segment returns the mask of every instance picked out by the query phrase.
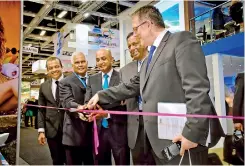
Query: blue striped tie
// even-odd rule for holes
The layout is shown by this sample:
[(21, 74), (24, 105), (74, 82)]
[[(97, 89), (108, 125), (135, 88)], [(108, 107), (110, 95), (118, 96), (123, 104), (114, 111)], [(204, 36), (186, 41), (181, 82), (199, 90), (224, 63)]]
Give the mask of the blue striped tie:
[(152, 45), (150, 48), (150, 52), (149, 52), (147, 64), (146, 71), (147, 71), (150, 63), (152, 59), (153, 54), (156, 48), (156, 46)]
[[(104, 78), (103, 89), (108, 89), (109, 87), (108, 76), (109, 78), (108, 74), (104, 74), (103, 76)], [(107, 119), (103, 118), (102, 121), (102, 125), (104, 128), (108, 128), (108, 123)]]

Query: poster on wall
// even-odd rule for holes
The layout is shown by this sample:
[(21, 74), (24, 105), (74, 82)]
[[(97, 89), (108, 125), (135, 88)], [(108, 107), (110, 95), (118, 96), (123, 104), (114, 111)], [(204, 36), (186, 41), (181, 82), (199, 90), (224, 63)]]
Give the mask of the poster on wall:
[(155, 7), (157, 7), (161, 13), (166, 27), (170, 32), (175, 33), (173, 32), (183, 31), (185, 30), (184, 13), (184, 1), (182, 0), (176, 1), (162, 0), (156, 4)]
[(8, 164), (12, 165), (16, 165), (16, 151), (17, 129), (17, 121), (18, 95), (18, 77), (20, 76), (19, 69), (19, 58), (21, 58), (19, 52), (20, 48), (21, 30), (21, 1), (0, 1), (0, 72), (0, 121), (0, 151), (1, 161), (2, 165)]
[(102, 28), (98, 28), (98, 27), (81, 24), (77, 24), (76, 29), (76, 42), (77, 46), (76, 51), (80, 51), (84, 53), (86, 55), (88, 62), (88, 66), (94, 68), (96, 65), (96, 51), (103, 48), (111, 50), (114, 61), (118, 62), (119, 64), (120, 58), (120, 44), (119, 31), (114, 29)]
[(30, 94), (30, 89), (31, 87), (30, 82), (21, 82), (21, 101), (22, 103), (26, 103), (29, 98), (31, 97)]

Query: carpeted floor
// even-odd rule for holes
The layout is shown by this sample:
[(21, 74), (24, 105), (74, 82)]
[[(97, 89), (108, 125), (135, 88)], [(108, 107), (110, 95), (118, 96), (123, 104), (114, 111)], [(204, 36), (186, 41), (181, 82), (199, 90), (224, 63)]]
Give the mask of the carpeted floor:
[(38, 139), (37, 130), (33, 128), (29, 127), (27, 128), (21, 127), (20, 136), (20, 157), (26, 162), (30, 165), (52, 165), (52, 161), (51, 159), (49, 150), (47, 145), (43, 146), (39, 145), (37, 139)]
[[(29, 127), (27, 128), (21, 127), (20, 142), (20, 158), (21, 158), (27, 163), (30, 165), (52, 165), (52, 161), (51, 159), (49, 150), (47, 145), (43, 146), (41, 146), (38, 144), (37, 137), (37, 130), (33, 128)], [(222, 148), (219, 148), (215, 149), (211, 149), (210, 148), (209, 153), (216, 153), (219, 157), (221, 159), (223, 165), (228, 165), (226, 162), (222, 161), (223, 159), (223, 150)], [(131, 164), (132, 162), (132, 157), (131, 159)]]

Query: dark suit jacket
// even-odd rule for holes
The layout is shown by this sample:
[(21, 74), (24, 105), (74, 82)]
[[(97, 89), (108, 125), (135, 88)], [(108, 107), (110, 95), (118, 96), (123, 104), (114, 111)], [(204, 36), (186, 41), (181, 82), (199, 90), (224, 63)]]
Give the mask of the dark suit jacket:
[[(236, 82), (236, 90), (233, 101), (233, 115), (236, 116), (244, 116), (244, 73), (240, 73), (237, 75)], [(240, 123), (244, 124), (244, 121), (242, 120), (234, 119), (234, 123)]]
[[(92, 123), (87, 122), (83, 121), (78, 117), (78, 113), (73, 113), (66, 111), (65, 113), (63, 129), (63, 138), (62, 142), (64, 145), (73, 146), (80, 146), (91, 145), (92, 143)], [(64, 108), (76, 108), (80, 105), (84, 105), (84, 96), (86, 92), (86, 89), (76, 76), (73, 73), (65, 78), (60, 82), (60, 95), (61, 103)]]
[[(127, 132), (128, 138), (128, 144), (131, 149), (133, 149), (135, 146), (138, 134), (139, 124), (139, 116), (133, 115), (128, 115), (127, 122), (128, 120), (127, 128), (128, 128)], [(120, 73), (121, 82), (128, 83), (130, 83), (130, 79), (137, 75), (138, 71), (138, 66), (137, 61), (134, 61), (129, 63), (122, 68), (121, 68), (119, 73)], [(131, 98), (126, 100), (127, 111), (139, 112), (138, 100), (138, 96)]]
[[(99, 97), (101, 103), (113, 102), (127, 99), (141, 94), (143, 103), (143, 112), (158, 112), (158, 102), (175, 103), (185, 103), (187, 107), (187, 114), (198, 114), (217, 115), (209, 95), (210, 85), (207, 75), (207, 71), (205, 62), (205, 58), (200, 45), (194, 36), (189, 32), (180, 32), (173, 34), (167, 32), (163, 38), (155, 52), (147, 71), (146, 70), (147, 59), (144, 61), (139, 74), (133, 78), (129, 84), (123, 83), (116, 87), (113, 87), (98, 93)], [(198, 118), (187, 118), (186, 124), (181, 134), (190, 141), (203, 145), (205, 145), (207, 140), (209, 128), (209, 123), (211, 130), (211, 142), (210, 147), (214, 146), (224, 134), (220, 123), (218, 119)], [(151, 145), (158, 158), (163, 158), (161, 151), (172, 142), (171, 140), (161, 139), (158, 138), (158, 121), (157, 117), (148, 116), (144, 116), (144, 126)]]
[[(40, 108), (38, 112), (38, 128), (44, 128), (45, 130), (45, 136), (48, 138), (52, 138), (56, 136), (58, 131), (62, 131), (63, 126), (64, 112), (64, 111), (56, 109), (42, 108)], [(57, 104), (53, 96), (52, 91), (52, 79), (48, 79), (48, 80), (41, 84), (39, 91), (39, 95), (38, 104), (42, 106), (47, 106), (59, 108), (60, 106), (59, 102), (58, 104)]]
[[(126, 132), (127, 122), (127, 116), (123, 115), (110, 115), (110, 119), (108, 121), (113, 123), (113, 127), (111, 127), (112, 132), (115, 133), (112, 135), (116, 138), (113, 139), (116, 140), (120, 142), (127, 143), (127, 136)], [(102, 76), (101, 72), (96, 74), (89, 77), (86, 90), (85, 103), (87, 103), (98, 91), (102, 90)], [(115, 102), (104, 105), (100, 105), (102, 104), (98, 103), (104, 110), (111, 110), (126, 111), (126, 106), (122, 106), (120, 101), (116, 102)], [(120, 82), (120, 76), (118, 71), (113, 70), (109, 84), (109, 87), (112, 87), (118, 85)], [(101, 120), (99, 120), (97, 121), (98, 127), (98, 132), (100, 132), (101, 124)], [(125, 134), (124, 132), (125, 130)]]

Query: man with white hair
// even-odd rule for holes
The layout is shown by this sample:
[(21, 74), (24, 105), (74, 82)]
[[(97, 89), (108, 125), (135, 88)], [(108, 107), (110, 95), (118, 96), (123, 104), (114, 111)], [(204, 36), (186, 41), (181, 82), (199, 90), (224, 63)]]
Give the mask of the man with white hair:
[[(62, 142), (65, 146), (67, 165), (94, 165), (92, 146), (92, 123), (87, 122), (85, 117), (82, 113), (72, 112), (67, 111), (65, 114), (64, 120), (63, 135)], [(79, 109), (84, 103), (84, 99), (86, 91), (86, 87), (87, 71), (88, 63), (85, 56), (82, 52), (74, 52), (71, 57), (71, 62), (73, 69), (73, 73), (65, 78), (60, 83), (60, 100), (64, 108), (75, 108)]]

